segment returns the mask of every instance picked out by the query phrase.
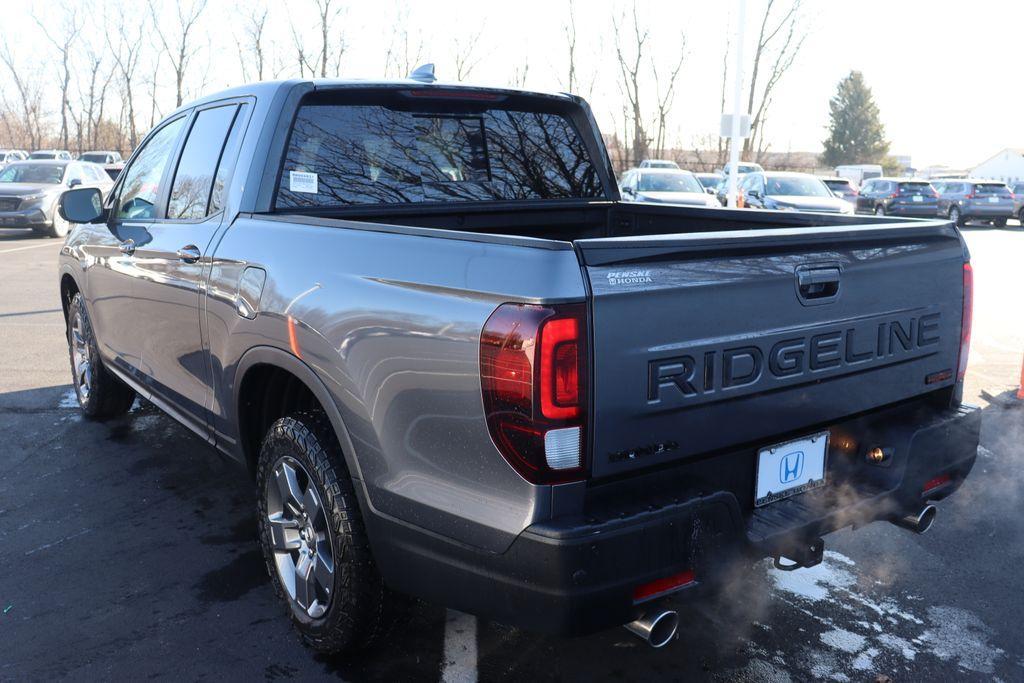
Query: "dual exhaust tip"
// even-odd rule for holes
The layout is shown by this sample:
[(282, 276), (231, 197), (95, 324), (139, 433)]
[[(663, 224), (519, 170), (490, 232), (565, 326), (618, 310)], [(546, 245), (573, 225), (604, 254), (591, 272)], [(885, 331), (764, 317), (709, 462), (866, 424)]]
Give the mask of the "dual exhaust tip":
[[(679, 624), (679, 616), (675, 610), (654, 610), (645, 614), (640, 618), (624, 625), (625, 629), (637, 636), (653, 648), (660, 648), (668, 644), (676, 635)], [(918, 534), (925, 534), (932, 526), (938, 513), (935, 505), (924, 505), (918, 512), (892, 519), (892, 523)]]
[(678, 613), (673, 610), (655, 610), (644, 614), (641, 618), (623, 625), (626, 629), (654, 648), (660, 648), (670, 642), (677, 632), (679, 621)]
[(937, 513), (937, 508), (933, 505), (929, 505), (924, 506), (919, 512), (892, 519), (891, 522), (900, 527), (911, 531), (918, 534), (924, 534), (931, 528), (935, 520)]

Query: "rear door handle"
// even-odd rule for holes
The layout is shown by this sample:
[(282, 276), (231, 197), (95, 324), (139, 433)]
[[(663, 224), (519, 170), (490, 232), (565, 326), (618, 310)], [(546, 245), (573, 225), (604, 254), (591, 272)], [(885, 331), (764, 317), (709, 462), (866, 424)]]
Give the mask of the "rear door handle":
[(186, 263), (196, 263), (201, 257), (201, 253), (198, 247), (194, 245), (187, 245), (177, 250), (177, 255), (180, 260)]

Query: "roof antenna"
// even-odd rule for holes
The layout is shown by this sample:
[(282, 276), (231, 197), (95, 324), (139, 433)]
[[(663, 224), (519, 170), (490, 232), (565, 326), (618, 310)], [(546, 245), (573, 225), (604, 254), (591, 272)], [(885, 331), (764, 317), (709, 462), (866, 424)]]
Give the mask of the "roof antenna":
[(436, 81), (435, 72), (434, 74), (435, 65), (432, 63), (426, 63), (414, 69), (408, 76), (409, 79), (419, 81), (425, 83), (432, 83)]

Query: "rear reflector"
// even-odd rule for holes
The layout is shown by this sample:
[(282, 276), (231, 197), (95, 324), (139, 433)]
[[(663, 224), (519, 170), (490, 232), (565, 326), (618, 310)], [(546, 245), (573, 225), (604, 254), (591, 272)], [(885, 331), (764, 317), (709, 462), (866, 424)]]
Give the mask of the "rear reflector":
[(927, 481), (922, 488), (922, 494), (926, 494), (943, 486), (951, 482), (952, 479), (950, 474), (944, 474)]
[(973, 315), (973, 270), (971, 264), (968, 262), (963, 264), (963, 304), (961, 338), (961, 342), (957, 373), (957, 380), (961, 381), (965, 378), (969, 355)]
[(693, 570), (688, 570), (683, 572), (659, 579), (639, 586), (634, 590), (633, 597), (634, 603), (640, 602), (661, 596), (691, 584), (695, 583), (695, 574)]
[(555, 470), (563, 470), (577, 468), (581, 466), (580, 453), (580, 426), (558, 429), (553, 429), (546, 432), (544, 437), (545, 457), (548, 466)]

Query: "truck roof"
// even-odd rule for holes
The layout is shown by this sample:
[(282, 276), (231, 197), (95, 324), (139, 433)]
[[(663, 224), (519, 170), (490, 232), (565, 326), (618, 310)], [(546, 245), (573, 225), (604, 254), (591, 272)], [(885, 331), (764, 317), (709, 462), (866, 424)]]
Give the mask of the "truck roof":
[(412, 79), (292, 79), (254, 82), (212, 93), (196, 100), (184, 104), (169, 115), (192, 108), (196, 106), (228, 98), (248, 96), (261, 97), (271, 97), (282, 91), (286, 91), (301, 85), (311, 86), (315, 90), (368, 89), (374, 88), (449, 91), (483, 91), (500, 94), (523, 95), (549, 98), (566, 101), (574, 101), (579, 99), (570, 94), (535, 91), (505, 86), (468, 85), (463, 83), (451, 83), (439, 81), (428, 83)]

